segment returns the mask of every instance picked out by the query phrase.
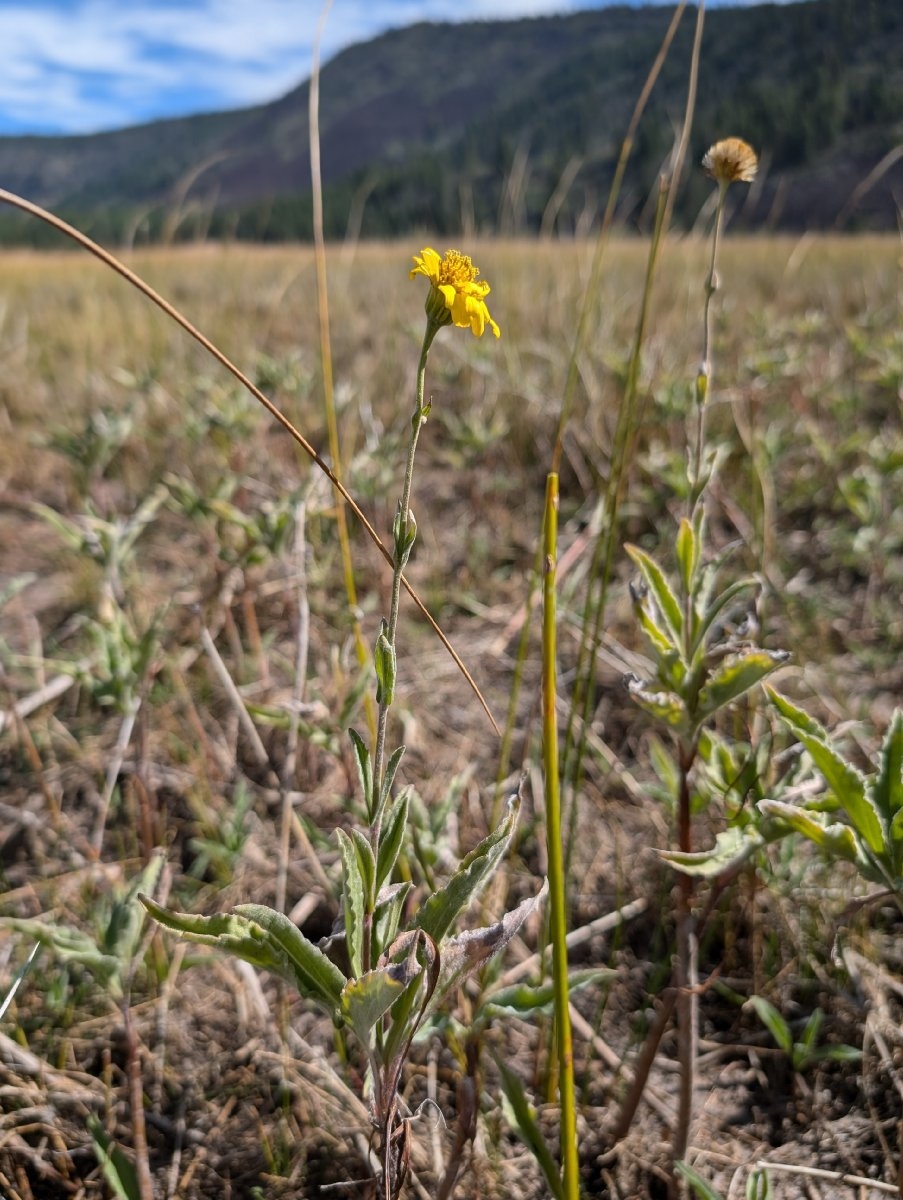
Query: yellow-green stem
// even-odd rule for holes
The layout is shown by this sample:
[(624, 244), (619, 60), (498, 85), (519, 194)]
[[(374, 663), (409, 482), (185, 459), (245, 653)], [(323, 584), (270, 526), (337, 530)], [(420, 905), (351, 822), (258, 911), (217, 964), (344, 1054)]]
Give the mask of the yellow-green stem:
[[(424, 415), (425, 373), (429, 349), (439, 327), (432, 318), (428, 319), (418, 367), (416, 404), (411, 421), (411, 431), (399, 510), (400, 528), (406, 531), (410, 517), (410, 503), (415, 455), (420, 430), (426, 419)], [(381, 803), (382, 782), (389, 700), (383, 699), (379, 706), (373, 768), (373, 794), (371, 811), (374, 815), (371, 840), (375, 851), (378, 846), (381, 818)], [(387, 640), (394, 652), (399, 612), (401, 584), (404, 564), (395, 548), (390, 609), (386, 633)]]
[(694, 458), (689, 500), (689, 508), (691, 512), (700, 498), (702, 489), (701, 482), (705, 432), (705, 415), (708, 405), (712, 372), (711, 355), (711, 302), (717, 288), (716, 262), (724, 216), (727, 184), (723, 182), (719, 185), (718, 201), (712, 241), (712, 249), (709, 268), (705, 283), (702, 360), (696, 382), (696, 407), (697, 425), (695, 435)]
[(543, 749), (545, 782), (545, 801), (549, 873), (551, 937), (553, 948), (553, 977), (559, 1077), (560, 1129), (564, 1200), (579, 1200), (579, 1166), (576, 1121), (574, 1072), (568, 984), (566, 885), (563, 848), (558, 753), (558, 732), (556, 706), (556, 578), (557, 554), (558, 476), (551, 472), (547, 478), (544, 523), (542, 678)]

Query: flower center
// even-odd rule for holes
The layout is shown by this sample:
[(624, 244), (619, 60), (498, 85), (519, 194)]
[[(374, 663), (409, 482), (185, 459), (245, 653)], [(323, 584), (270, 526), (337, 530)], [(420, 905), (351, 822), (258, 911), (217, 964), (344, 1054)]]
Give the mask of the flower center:
[(440, 264), (438, 274), (439, 283), (450, 285), (458, 289), (467, 284), (474, 282), (479, 273), (479, 269), (474, 266), (470, 257), (462, 254), (455, 250), (449, 248)]

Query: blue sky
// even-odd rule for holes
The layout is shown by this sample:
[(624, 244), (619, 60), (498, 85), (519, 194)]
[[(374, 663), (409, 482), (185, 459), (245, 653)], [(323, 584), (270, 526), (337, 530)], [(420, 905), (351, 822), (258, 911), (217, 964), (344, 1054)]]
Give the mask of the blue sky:
[[(314, 37), (323, 7), (322, 0), (0, 0), (0, 134), (39, 133), (89, 133), (166, 117), (252, 105), (279, 97), (309, 76)], [(597, 7), (607, 0), (333, 0), (323, 39), (324, 59), (350, 43), (365, 41), (390, 28), (422, 20), (511, 18)]]

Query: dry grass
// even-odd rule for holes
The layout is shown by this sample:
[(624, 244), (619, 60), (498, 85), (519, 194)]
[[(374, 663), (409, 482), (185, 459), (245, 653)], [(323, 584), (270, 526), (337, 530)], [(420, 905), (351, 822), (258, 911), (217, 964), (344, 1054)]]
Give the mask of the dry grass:
[[(17, 722), (7, 718), (0, 743), (0, 912), (91, 929), (154, 845), (166, 847), (172, 902), (208, 912), (244, 900), (274, 902), (278, 798), (201, 646), (203, 627), (212, 634), (278, 772), (286, 757), (284, 719), (296, 655), (299, 567), (290, 543), (251, 562), (243, 529), (218, 511), (164, 505), (121, 567), (117, 598), (139, 632), (158, 620), (150, 671), (136, 684), (142, 703), (97, 862), (88, 844), (122, 715), (100, 695), (93, 618), (104, 626), (109, 581), (99, 563), (69, 549), (31, 506), (38, 501), (73, 519), (127, 519), (163, 479), (227, 501), (253, 522), (301, 486), (307, 499), (305, 575), (311, 614), (303, 735), (291, 787), (305, 839), (292, 838), (287, 905), (312, 938), (327, 933), (336, 913), (334, 829), (356, 803), (345, 726), (362, 720), (329, 491), (279, 430), (197, 348), (122, 283), (80, 256), (4, 254), (0, 310), (0, 586), (30, 572), (36, 577), (0, 610), (6, 710), (81, 663), (76, 683)], [(899, 420), (903, 371), (898, 243), (892, 239), (772, 241), (727, 240), (720, 264), (712, 434), (728, 457), (713, 498), (712, 537), (767, 580), (764, 642), (793, 649), (797, 681), (830, 720), (861, 718), (864, 744), (900, 696)], [(501, 343), (441, 334), (431, 357), (432, 414), (422, 437), (414, 497), (420, 537), (410, 575), (503, 719), (538, 533), (545, 481), (590, 246), (489, 243), (472, 249), (492, 287)], [(152, 1172), (160, 1196), (310, 1196), (361, 1173), (358, 1062), (341, 1060), (330, 1029), (292, 1004), (280, 1040), (281, 997), (227, 960), (187, 956), (156, 936), (133, 980), (131, 1012), (139, 1041)], [(647, 848), (667, 842), (668, 814), (650, 798), (646, 724), (618, 682), (640, 648), (623, 584), (629, 572), (622, 555), (598, 675), (593, 753), (579, 805), (573, 864), (575, 924), (643, 895), (650, 907), (621, 934), (593, 937), (578, 958), (618, 966), (618, 983), (579, 1002), (617, 1059), (635, 1044), (670, 955), (669, 879)], [(0, 1190), (11, 1199), (103, 1194), (84, 1119), (92, 1111), (126, 1147), (134, 1144), (123, 1015), (96, 979), (43, 954), (0, 1024)], [(712, 991), (703, 1000), (702, 1116), (695, 1137), (696, 1166), (723, 1188), (755, 1158), (771, 1155), (890, 1181), (896, 1172), (897, 1042), (873, 1042), (861, 1079), (850, 1068), (794, 1078), (750, 1018)], [(791, 1016), (824, 1007), (831, 1040), (859, 1039), (868, 1004), (894, 1015), (896, 965), (863, 927), (851, 935), (864, 964), (853, 984), (831, 964), (832, 936), (853, 881), (800, 874), (800, 850), (775, 852), (768, 885), (736, 884), (706, 957), (739, 993), (766, 993)], [(405, 277), (413, 243), (332, 251), (330, 281), (337, 399), (347, 481), (380, 530), (390, 526), (422, 325), (423, 291)], [(313, 258), (306, 248), (210, 248), (142, 254), (131, 264), (251, 374), (319, 448), (327, 441), (319, 398)], [(706, 246), (689, 239), (666, 248), (643, 367), (643, 416), (625, 510), (625, 537), (666, 553), (685, 469), (685, 418), (697, 362)], [(596, 495), (607, 474), (619, 391), (642, 290), (645, 245), (624, 240), (611, 246), (562, 465), (562, 683), (573, 663)], [(485, 829), (494, 796), (499, 744), (443, 649), (408, 611), (399, 671), (406, 779), (434, 807), (457, 781), (461, 791), (435, 849), (468, 848)], [(660, 1196), (666, 1134), (659, 1111), (647, 1108), (616, 1159), (604, 1133), (619, 1085), (599, 1043), (577, 1041), (584, 1100), (582, 1159), (588, 1196)], [(504, 1131), (488, 1057), (478, 1139), (457, 1196), (542, 1195), (536, 1164)], [(515, 730), (513, 769), (527, 768), (530, 811), (541, 807), (536, 745), (538, 650), (532, 646)], [(452, 1125), (458, 1064), (440, 1043), (418, 1049), (406, 1089), (413, 1105), (432, 1090)], [(361, 607), (370, 640), (387, 605), (388, 569), (353, 529)], [(486, 1035), (533, 1085), (542, 1075), (546, 1040), (523, 1026)], [(508, 881), (516, 897), (533, 890), (545, 864), (530, 815)], [(452, 1137), (417, 1123), (415, 1171), (426, 1192)], [(105, 458), (84, 451), (86, 421), (103, 410), (131, 421)], [(0, 997), (32, 944), (19, 934), (0, 933)], [(652, 1082), (666, 1109), (674, 1086), (667, 1041)], [(775, 1195), (800, 1195), (796, 1184), (775, 1176)], [(82, 436), (82, 451), (60, 454), (63, 437)], [(215, 848), (199, 868), (202, 841)], [(886, 936), (900, 921), (883, 913)]]

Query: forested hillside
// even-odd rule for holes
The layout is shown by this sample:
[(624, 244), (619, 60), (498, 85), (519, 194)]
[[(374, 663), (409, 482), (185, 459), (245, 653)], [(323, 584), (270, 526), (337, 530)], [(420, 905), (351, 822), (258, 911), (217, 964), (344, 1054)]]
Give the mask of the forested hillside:
[[(606, 8), (569, 16), (507, 22), (415, 25), (348, 49), (324, 66), (321, 84), (321, 136), (328, 233), (382, 236), (422, 228), (449, 234), (461, 230), (574, 233), (589, 229), (603, 206), (629, 116), (675, 10), (659, 6)], [(692, 157), (721, 135), (742, 135), (761, 151), (762, 178), (735, 219), (750, 227), (894, 228), (903, 187), (903, 161), (892, 162), (894, 148), (903, 144), (903, 25), (899, 0), (806, 0), (711, 11), (706, 17)], [(311, 236), (307, 84), (257, 109), (185, 118), (85, 138), (0, 138), (0, 178), (5, 186), (60, 212), (109, 241), (157, 237), (237, 236), (270, 240)], [(687, 9), (639, 131), (620, 214), (628, 228), (647, 222), (649, 193), (672, 148), (685, 103), (696, 11)], [(692, 223), (708, 189), (692, 177), (679, 195), (678, 218)], [(1, 222), (4, 239), (47, 235), (9, 216)], [(873, 186), (861, 186), (885, 159)]]

